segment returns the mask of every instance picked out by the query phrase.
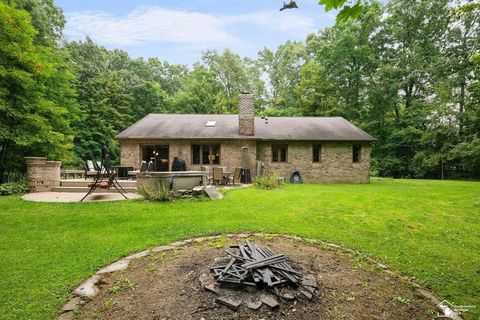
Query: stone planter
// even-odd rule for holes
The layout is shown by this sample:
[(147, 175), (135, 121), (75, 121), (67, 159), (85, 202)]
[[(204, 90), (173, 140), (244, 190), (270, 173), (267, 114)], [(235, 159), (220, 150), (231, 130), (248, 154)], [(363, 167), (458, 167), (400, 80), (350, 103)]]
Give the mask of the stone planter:
[(47, 157), (25, 157), (27, 169), (28, 184), (29, 186), (30, 192), (40, 192), (51, 191), (51, 188), (60, 186), (60, 175), (61, 161), (47, 161)]

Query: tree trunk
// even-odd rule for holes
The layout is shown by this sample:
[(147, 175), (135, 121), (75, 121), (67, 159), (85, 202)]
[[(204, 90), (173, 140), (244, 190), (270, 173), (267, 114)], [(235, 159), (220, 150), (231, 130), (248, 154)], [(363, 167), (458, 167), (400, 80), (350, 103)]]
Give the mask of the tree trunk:
[(0, 183), (1, 183), (5, 182), (5, 178), (4, 174), (6, 169), (5, 166), (5, 162), (6, 154), (8, 146), (8, 142), (9, 141), (5, 140), (0, 143)]
[(441, 164), (441, 180), (444, 180), (444, 164), (443, 159), (440, 160)]
[(413, 88), (414, 86), (412, 82), (410, 81), (409, 81), (405, 88), (405, 109), (407, 110), (411, 108), (413, 97)]

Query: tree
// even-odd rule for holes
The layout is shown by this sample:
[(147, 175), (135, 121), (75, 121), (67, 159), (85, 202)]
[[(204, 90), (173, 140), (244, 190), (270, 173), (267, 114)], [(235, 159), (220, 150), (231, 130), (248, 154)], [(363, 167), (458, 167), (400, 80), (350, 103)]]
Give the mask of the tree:
[(4, 0), (8, 5), (17, 9), (24, 10), (28, 12), (30, 16), (32, 26), (36, 31), (34, 43), (38, 45), (54, 46), (56, 41), (57, 41), (61, 38), (64, 26), (66, 22), (61, 9), (55, 5), (53, 0)]
[(66, 161), (73, 157), (69, 151), (72, 147), (73, 134), (70, 125), (77, 111), (75, 97), (75, 92), (70, 88), (73, 77), (66, 62), (66, 56), (65, 52), (55, 47), (42, 46), (34, 43), (36, 33), (31, 23), (29, 14), (23, 10), (19, 10), (0, 2), (0, 69), (0, 148), (0, 175), (7, 170), (21, 170), (24, 155), (47, 156)]
[(319, 0), (319, 4), (325, 6), (325, 11), (327, 12), (333, 9), (339, 10), (338, 15), (337, 13), (336, 19), (337, 23), (347, 22), (349, 19), (356, 19), (360, 14), (363, 8), (362, 1), (358, 0), (354, 1), (353, 5), (349, 3), (351, 1), (345, 0)]
[(297, 108), (297, 102), (293, 90), (299, 81), (299, 76), (302, 65), (306, 62), (307, 56), (305, 46), (302, 42), (294, 41), (288, 41), (284, 44), (279, 46), (275, 52), (265, 48), (258, 53), (258, 61), (268, 81), (266, 98), (269, 100), (268, 107), (280, 108)]
[(246, 67), (239, 55), (234, 53), (228, 49), (225, 49), (222, 55), (218, 54), (215, 50), (211, 51), (211, 50), (205, 52), (202, 56), (202, 60), (212, 71), (216, 76), (219, 82), (223, 85), (227, 99), (227, 112), (235, 112), (237, 108), (238, 94), (244, 91), (251, 91), (252, 87), (248, 80)]
[(193, 69), (184, 79), (180, 89), (173, 98), (172, 103), (173, 109), (177, 113), (194, 113), (203, 114), (226, 113), (228, 110), (228, 97), (225, 92), (223, 85), (217, 80), (217, 75), (213, 71), (206, 67), (197, 63), (195, 64)]
[(446, 39), (446, 44), (443, 52), (447, 59), (447, 71), (450, 75), (452, 94), (458, 107), (458, 113), (460, 134), (463, 133), (465, 116), (464, 113), (469, 93), (468, 88), (474, 74), (475, 63), (473, 59), (474, 54), (480, 50), (480, 3), (472, 3), (471, 1), (466, 4), (457, 3), (457, 6), (451, 10), (451, 22)]
[(359, 122), (365, 109), (367, 96), (366, 89), (378, 64), (376, 57), (376, 49), (372, 40), (374, 33), (379, 29), (382, 10), (379, 3), (374, 3), (370, 6), (365, 7), (361, 16), (356, 21), (348, 21), (323, 30), (316, 35), (309, 35), (307, 39), (307, 49), (317, 62), (325, 71), (330, 82), (336, 86), (343, 109), (338, 114), (354, 122)]
[(337, 93), (334, 85), (328, 81), (325, 71), (314, 61), (312, 60), (302, 66), (300, 72), (300, 80), (294, 91), (297, 97), (301, 112), (304, 116), (324, 116), (337, 115), (341, 112), (337, 98)]

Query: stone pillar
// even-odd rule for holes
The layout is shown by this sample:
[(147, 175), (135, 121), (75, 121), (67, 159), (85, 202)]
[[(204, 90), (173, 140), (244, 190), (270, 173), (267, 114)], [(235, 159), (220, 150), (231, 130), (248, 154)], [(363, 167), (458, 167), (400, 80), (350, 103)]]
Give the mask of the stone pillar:
[(27, 169), (27, 173), (28, 181), (30, 192), (40, 192), (51, 191), (51, 188), (60, 186), (60, 175), (61, 161), (47, 161), (47, 157), (25, 157)]
[(254, 136), (254, 98), (253, 94), (247, 93), (239, 94), (239, 135)]

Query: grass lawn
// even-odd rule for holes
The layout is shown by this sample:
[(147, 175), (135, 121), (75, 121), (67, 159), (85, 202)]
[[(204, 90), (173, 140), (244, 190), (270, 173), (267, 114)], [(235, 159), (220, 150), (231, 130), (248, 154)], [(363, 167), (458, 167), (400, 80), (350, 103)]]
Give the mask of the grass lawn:
[(91, 203), (34, 203), (21, 200), (19, 196), (0, 197), (0, 319), (48, 319), (54, 316), (75, 286), (102, 266), (127, 254), (149, 247), (188, 237), (228, 232), (254, 231), (295, 234), (324, 240), (362, 251), (397, 269), (417, 278), (419, 282), (432, 289), (439, 297), (458, 304), (478, 306), (469, 316), (476, 319), (480, 314), (480, 182), (374, 179), (370, 185), (286, 185), (280, 190), (262, 191), (252, 188), (229, 191), (222, 201), (184, 201), (176, 203), (150, 203), (142, 201)]

